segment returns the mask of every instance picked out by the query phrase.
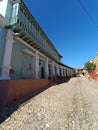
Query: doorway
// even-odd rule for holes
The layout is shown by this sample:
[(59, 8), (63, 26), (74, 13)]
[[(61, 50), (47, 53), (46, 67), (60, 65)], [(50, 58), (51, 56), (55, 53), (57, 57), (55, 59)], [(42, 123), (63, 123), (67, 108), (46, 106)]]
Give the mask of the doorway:
[(41, 78), (44, 78), (44, 67), (41, 67)]

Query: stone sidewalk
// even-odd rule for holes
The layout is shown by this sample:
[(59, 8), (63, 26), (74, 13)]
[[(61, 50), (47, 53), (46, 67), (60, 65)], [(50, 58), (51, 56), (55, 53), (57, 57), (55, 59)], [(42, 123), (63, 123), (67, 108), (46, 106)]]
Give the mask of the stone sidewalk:
[(69, 80), (69, 82), (58, 85), (53, 86), (36, 96), (31, 99), (25, 103), (19, 106), (16, 111), (11, 110), (13, 111), (11, 115), (8, 114), (8, 110), (5, 111), (6, 116), (9, 116), (5, 121), (0, 124), (0, 130), (98, 130), (98, 83), (92, 80), (90, 81), (85, 77), (77, 77)]

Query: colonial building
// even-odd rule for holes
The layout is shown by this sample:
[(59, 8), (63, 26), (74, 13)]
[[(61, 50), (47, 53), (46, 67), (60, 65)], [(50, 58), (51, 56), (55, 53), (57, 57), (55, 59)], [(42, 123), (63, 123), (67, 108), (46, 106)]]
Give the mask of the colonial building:
[(23, 98), (32, 97), (33, 93), (43, 90), (55, 84), (56, 83), (60, 83), (66, 79), (66, 77), (70, 77), (74, 74), (74, 69), (68, 66), (61, 63), (62, 56), (59, 53), (55, 47), (42, 29), (30, 12), (22, 0), (1, 0), (0, 3), (0, 107), (3, 107), (14, 102), (18, 100), (20, 101)]
[(77, 76), (83, 76), (84, 74), (84, 69), (82, 68), (77, 68), (75, 69), (76, 75)]
[(9, 79), (36, 79), (43, 78), (54, 77), (58, 75), (63, 77), (70, 76), (73, 74), (73, 68), (70, 67), (65, 65), (61, 64), (61, 61), (62, 57), (57, 50), (50, 40), (40, 26), (30, 12), (22, 0), (2, 0), (0, 3), (0, 53), (0, 80)]

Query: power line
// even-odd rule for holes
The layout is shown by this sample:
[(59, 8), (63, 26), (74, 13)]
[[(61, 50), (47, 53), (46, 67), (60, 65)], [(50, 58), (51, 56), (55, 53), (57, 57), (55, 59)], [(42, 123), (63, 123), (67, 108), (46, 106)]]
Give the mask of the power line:
[(96, 28), (98, 28), (98, 24), (97, 26), (93, 18), (90, 14), (87, 9), (83, 4), (81, 1), (82, 0), (77, 0), (77, 1), (80, 5), (89, 18), (91, 22), (95, 25)]

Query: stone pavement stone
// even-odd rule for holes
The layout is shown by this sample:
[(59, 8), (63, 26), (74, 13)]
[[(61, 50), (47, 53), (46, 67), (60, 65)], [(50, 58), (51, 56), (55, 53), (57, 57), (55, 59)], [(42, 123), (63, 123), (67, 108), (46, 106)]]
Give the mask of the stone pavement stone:
[[(5, 121), (0, 124), (0, 130), (98, 130), (98, 84), (97, 82), (92, 80), (90, 81), (85, 77), (77, 77), (75, 78), (71, 78), (69, 82), (58, 85), (53, 86), (36, 96), (31, 99), (25, 103), (19, 106), (16, 111), (13, 111), (13, 112)], [(8, 111), (7, 109), (5, 113), (9, 112)]]

